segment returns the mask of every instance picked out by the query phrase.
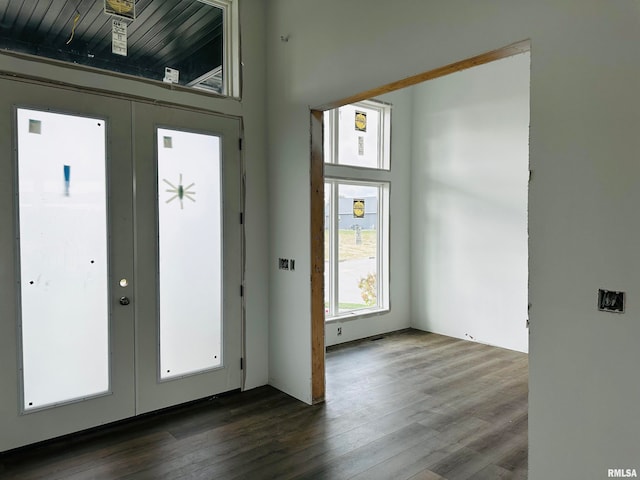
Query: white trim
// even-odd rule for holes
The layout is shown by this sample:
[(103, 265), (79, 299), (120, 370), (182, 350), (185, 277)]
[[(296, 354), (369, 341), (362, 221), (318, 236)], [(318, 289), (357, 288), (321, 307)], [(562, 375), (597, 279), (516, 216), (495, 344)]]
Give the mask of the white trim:
[(337, 258), (339, 250), (339, 228), (336, 228), (336, 222), (339, 222), (339, 203), (334, 200), (337, 198), (337, 188), (335, 182), (330, 182), (331, 194), (330, 203), (331, 207), (330, 212), (330, 224), (329, 228), (330, 244), (329, 272), (331, 281), (329, 313), (330, 318), (338, 314), (339, 309), (335, 309), (339, 301), (339, 284), (337, 262), (331, 260)]
[(341, 107), (326, 111), (324, 119), (325, 123), (325, 135), (328, 135), (330, 148), (328, 153), (325, 149), (325, 165), (332, 165), (376, 171), (382, 171), (389, 172), (391, 167), (390, 156), (391, 122), (391, 113), (392, 105), (388, 103), (372, 99), (358, 102), (348, 105), (354, 107), (359, 107), (377, 111), (380, 115), (380, 119), (377, 133), (378, 139), (378, 157), (376, 166), (363, 166), (344, 164), (339, 164), (339, 117), (338, 112)]
[(222, 73), (222, 95), (240, 99), (241, 94), (240, 89), (240, 50), (239, 17), (238, 0), (198, 0), (199, 2), (213, 6), (221, 9), (223, 17), (223, 50)]
[[(390, 236), (389, 227), (389, 200), (390, 182), (362, 179), (356, 180), (339, 177), (325, 177), (324, 183), (329, 187), (331, 206), (330, 204), (328, 234), (331, 236), (328, 273), (329, 283), (329, 303), (328, 310), (325, 314), (325, 322), (355, 318), (389, 311), (389, 240)], [(337, 266), (339, 260), (337, 256), (339, 247), (339, 228), (335, 228), (339, 223), (339, 192), (338, 185), (357, 185), (378, 188), (377, 220), (376, 231), (377, 236), (376, 253), (376, 304), (370, 307), (343, 312), (339, 312), (339, 270)]]
[[(377, 133), (378, 139), (378, 158), (376, 167), (338, 164), (339, 146), (339, 107), (324, 112), (324, 155), (324, 180), (330, 196), (331, 206), (329, 213), (328, 234), (331, 238), (330, 242), (327, 275), (329, 282), (328, 296), (329, 306), (325, 314), (325, 322), (353, 319), (388, 312), (390, 308), (390, 264), (389, 260), (390, 244), (390, 209), (391, 167), (390, 154), (391, 132), (391, 104), (375, 100), (365, 100), (350, 105), (380, 112), (380, 119)], [(337, 184), (372, 186), (378, 189), (377, 219), (376, 272), (376, 306), (339, 313), (339, 282), (338, 265), (339, 221), (338, 209), (339, 195)]]

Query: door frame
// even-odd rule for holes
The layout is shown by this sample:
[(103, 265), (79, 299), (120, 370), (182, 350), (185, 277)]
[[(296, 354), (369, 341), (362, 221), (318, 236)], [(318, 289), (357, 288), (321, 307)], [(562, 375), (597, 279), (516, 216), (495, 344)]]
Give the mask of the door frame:
[[(0, 200), (8, 207), (7, 218), (13, 227), (0, 234), (0, 247), (14, 259), (0, 265), (0, 271), (15, 287), (0, 293), (0, 313), (7, 321), (4, 335), (0, 335), (0, 357), (7, 361), (2, 363), (10, 372), (1, 378), (9, 384), (13, 385), (5, 398), (15, 397), (16, 406), (20, 406), (19, 358), (20, 352), (18, 323), (20, 307), (17, 293), (19, 286), (16, 281), (20, 276), (17, 245), (13, 229), (18, 228), (16, 187), (16, 142), (14, 138), (7, 146), (5, 154), (0, 154), (6, 162), (2, 170), (9, 173), (9, 180), (14, 187), (0, 192)], [(131, 106), (130, 111), (138, 104), (202, 114), (236, 122), (239, 139), (231, 142), (238, 147), (238, 212), (233, 214), (235, 219), (244, 217), (245, 203), (245, 170), (244, 153), (241, 147), (244, 127), (241, 116), (222, 113), (216, 110), (86, 87), (0, 71), (0, 82), (14, 82), (19, 87), (23, 86), (56, 90), (67, 95), (78, 94), (101, 98), (108, 102), (113, 99)], [(9, 426), (8, 435), (12, 441), (4, 442), (0, 437), (0, 452), (9, 450), (43, 440), (133, 417), (141, 412), (137, 412), (136, 388), (134, 384), (130, 392), (133, 396), (131, 412), (124, 415), (112, 415), (107, 411), (102, 412), (98, 419), (76, 428), (71, 427), (63, 432), (41, 427), (41, 422), (34, 421), (32, 427), (40, 432), (39, 438), (28, 440), (23, 434), (19, 434), (17, 425)], [(96, 116), (109, 119), (109, 114), (96, 112), (94, 107), (73, 108), (73, 102), (67, 102), (67, 107), (58, 105), (65, 102), (54, 102), (53, 107), (41, 98), (26, 102), (9, 97), (6, 103), (12, 105), (12, 113), (16, 107), (32, 108), (82, 116)], [(239, 322), (239, 343), (240, 365), (245, 357), (245, 297), (240, 294)], [(238, 290), (244, 285), (245, 265), (245, 231), (244, 222), (236, 222), (240, 231), (240, 255), (238, 266), (240, 283)], [(108, 211), (108, 227), (113, 229), (115, 224), (134, 223), (135, 193), (131, 192), (133, 196), (130, 218), (115, 219), (112, 210)], [(0, 402), (0, 417), (19, 418), (22, 414), (14, 408), (14, 401)], [(111, 165), (115, 147), (111, 147), (112, 138), (108, 136), (106, 145), (107, 165)], [(246, 367), (242, 364), (239, 375), (239, 390), (245, 390)], [(110, 284), (110, 311), (118, 307), (113, 305), (119, 290)], [(10, 119), (8, 114), (3, 122), (10, 126), (9, 135), (13, 138), (14, 113)], [(135, 326), (132, 322), (131, 355), (136, 350), (134, 336)], [(60, 414), (63, 419), (71, 420), (76, 415), (66, 410)], [(115, 282), (121, 277), (109, 267), (110, 281)], [(127, 155), (130, 170), (134, 168), (135, 159), (130, 159), (134, 146)], [(26, 414), (35, 420), (40, 410)], [(79, 402), (63, 403), (60, 408), (75, 405)], [(136, 272), (127, 272), (127, 278), (133, 280)], [(129, 288), (137, 286), (137, 278), (129, 283)], [(134, 128), (131, 123), (128, 129), (131, 136)], [(114, 200), (109, 197), (106, 204), (111, 205)], [(130, 267), (135, 269), (136, 261), (135, 257)], [(116, 387), (112, 382), (110, 392)], [(131, 243), (133, 248), (136, 244), (134, 239)], [(114, 128), (111, 123), (108, 132)], [(2, 355), (3, 351), (11, 354)], [(113, 247), (109, 244), (109, 252)], [(130, 142), (136, 141), (130, 137)]]
[[(219, 392), (244, 388), (244, 370), (241, 365), (244, 354), (244, 298), (241, 294), (244, 265), (244, 230), (239, 218), (243, 208), (242, 165), (238, 137), (241, 133), (240, 119), (221, 118), (226, 122), (221, 126), (209, 124), (213, 118), (220, 118), (216, 113), (173, 108), (160, 105), (141, 105), (136, 101), (134, 108), (135, 126), (141, 122), (147, 133), (141, 136), (154, 138), (151, 145), (134, 145), (134, 173), (139, 178), (154, 179), (136, 184), (135, 215), (142, 214), (142, 218), (136, 218), (135, 267), (137, 281), (135, 285), (135, 305), (137, 325), (136, 358), (155, 358), (155, 364), (136, 362), (136, 415), (195, 400), (189, 397), (190, 392), (200, 392), (198, 399), (213, 395), (211, 383), (226, 375), (225, 382), (233, 387)], [(187, 133), (215, 135), (220, 138), (221, 150), (220, 180), (223, 189), (221, 193), (222, 251), (222, 311), (238, 315), (228, 315), (222, 325), (222, 364), (218, 367), (167, 379), (160, 379), (159, 262), (158, 239), (158, 149), (157, 128), (166, 128)], [(232, 343), (238, 347), (239, 358), (230, 358)], [(236, 317), (240, 323), (236, 332), (227, 328)], [(229, 256), (230, 248), (235, 254)]]
[(530, 51), (531, 41), (526, 39), (507, 46), (441, 67), (355, 94), (348, 97), (312, 108), (310, 112), (310, 190), (311, 286), (311, 391), (312, 404), (324, 402), (326, 394), (325, 359), (325, 322), (324, 299), (324, 188), (323, 115), (324, 111), (365, 100), (474, 67)]

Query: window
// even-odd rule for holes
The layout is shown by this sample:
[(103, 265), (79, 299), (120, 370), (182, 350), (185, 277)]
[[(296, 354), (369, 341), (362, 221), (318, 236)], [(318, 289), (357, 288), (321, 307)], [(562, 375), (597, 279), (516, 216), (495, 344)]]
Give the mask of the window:
[(389, 199), (390, 105), (372, 101), (367, 101), (324, 112), (325, 142), (325, 320), (380, 311), (389, 309)]
[(325, 132), (325, 163), (389, 170), (390, 105), (374, 101), (364, 101), (325, 112), (324, 116)]
[(388, 308), (388, 282), (387, 278), (388, 266), (387, 240), (388, 184), (381, 183), (350, 182), (338, 180), (328, 180), (325, 184), (325, 310), (327, 318)]
[(40, 2), (43, 8), (6, 8), (3, 20), (3, 27), (0, 33), (0, 49), (18, 53), (38, 56), (151, 80), (176, 84), (234, 97), (239, 97), (239, 49), (238, 0), (151, 0), (143, 2), (130, 0), (107, 0), (92, 2)]

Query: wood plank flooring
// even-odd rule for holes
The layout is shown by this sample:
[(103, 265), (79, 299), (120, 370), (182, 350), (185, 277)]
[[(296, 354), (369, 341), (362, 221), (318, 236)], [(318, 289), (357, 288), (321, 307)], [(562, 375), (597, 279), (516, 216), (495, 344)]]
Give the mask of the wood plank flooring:
[(45, 444), (0, 455), (0, 480), (63, 480), (310, 479), (406, 480), (527, 479), (528, 360), (525, 354), (413, 330), (330, 348), (326, 360), (327, 403), (310, 407), (268, 386), (241, 393), (227, 395)]

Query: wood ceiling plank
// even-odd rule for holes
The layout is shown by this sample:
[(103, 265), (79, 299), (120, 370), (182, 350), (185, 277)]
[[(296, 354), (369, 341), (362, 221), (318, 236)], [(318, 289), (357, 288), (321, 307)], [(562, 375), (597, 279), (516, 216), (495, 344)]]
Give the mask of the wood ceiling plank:
[(6, 12), (10, 3), (9, 0), (0, 0), (0, 25), (2, 28), (6, 28), (5, 26), (5, 22)]
[(34, 32), (37, 32), (41, 24), (46, 13), (50, 7), (50, 2), (40, 0), (30, 10), (28, 15), (21, 15), (16, 24), (11, 34), (13, 38), (20, 39), (27, 37), (33, 40)]
[(20, 38), (20, 34), (25, 26), (29, 21), (32, 15), (33, 10), (32, 5), (27, 4), (26, 0), (14, 2), (21, 5), (15, 17), (13, 24), (11, 28), (11, 36), (15, 38)]
[[(156, 0), (150, 2), (138, 11), (136, 20), (130, 23), (128, 29), (129, 58), (134, 61), (137, 61), (136, 52), (146, 49), (146, 41), (153, 36), (150, 32), (151, 29), (161, 29), (171, 22), (171, 16), (180, 0), (167, 0), (161, 2)], [(109, 30), (102, 39), (97, 39), (92, 43), (92, 47), (96, 54), (102, 54), (111, 50), (111, 31), (109, 25)]]
[(75, 37), (76, 38), (86, 44), (104, 24), (107, 17), (103, 12), (103, 3), (93, 0), (83, 0), (78, 7), (78, 11), (81, 16), (76, 28)]
[(156, 16), (162, 17), (162, 10), (168, 6), (176, 2), (176, 0), (169, 0), (160, 2), (156, 0), (139, 0), (136, 4), (136, 20), (129, 25), (129, 34), (135, 38), (141, 36), (145, 29), (155, 21)]
[[(96, 27), (89, 32), (90, 36), (87, 40), (87, 50), (97, 55), (102, 55), (109, 54), (111, 50), (112, 19), (117, 18), (103, 13), (101, 17), (96, 20)], [(161, 9), (165, 5), (176, 0), (161, 1), (153, 0), (138, 0), (136, 3), (136, 19), (128, 23), (127, 33), (129, 45), (134, 45), (138, 30), (147, 28), (147, 23), (151, 21), (150, 18), (156, 11)]]
[(71, 17), (75, 11), (75, 5), (68, 0), (63, 2), (53, 0), (49, 2), (49, 6), (38, 28), (34, 33), (39, 39), (43, 45), (54, 45), (54, 40), (57, 36), (65, 22)]
[[(199, 32), (189, 37), (188, 51), (177, 49), (174, 54), (165, 56), (161, 61), (165, 66), (186, 64), (195, 56), (199, 57), (197, 60), (201, 61), (207, 58), (209, 67), (199, 74), (203, 74), (213, 69), (222, 63), (222, 57), (223, 29), (222, 25), (219, 25), (212, 30)], [(200, 50), (207, 47), (208, 45), (210, 49), (205, 52), (200, 52)], [(217, 57), (219, 57), (219, 64), (213, 63)], [(154, 68), (162, 66), (160, 63), (155, 63)]]
[[(135, 45), (135, 49), (132, 53), (131, 60), (137, 60), (144, 57), (155, 58), (157, 51), (161, 49), (163, 44), (174, 35), (175, 29), (187, 22), (201, 10), (203, 4), (196, 2), (185, 0), (179, 0), (171, 10), (166, 12), (163, 16), (142, 33), (144, 34), (138, 39), (132, 37), (132, 45)], [(174, 28), (167, 28), (170, 26)]]
[(12, 35), (17, 20), (20, 13), (23, 9), (24, 4), (24, 0), (14, 0), (9, 2), (6, 6), (2, 20), (2, 29), (8, 31)]
[[(182, 25), (174, 32), (173, 36), (161, 49), (156, 51), (154, 57), (160, 60), (154, 65), (157, 67), (170, 64), (179, 61), (190, 52), (194, 52), (215, 38), (216, 32), (221, 35), (221, 28), (222, 14), (217, 15), (204, 15), (199, 18), (194, 17)], [(164, 61), (163, 65), (158, 63)]]

